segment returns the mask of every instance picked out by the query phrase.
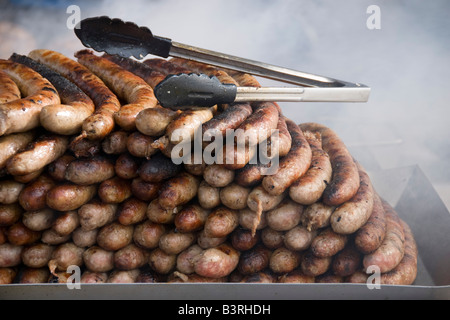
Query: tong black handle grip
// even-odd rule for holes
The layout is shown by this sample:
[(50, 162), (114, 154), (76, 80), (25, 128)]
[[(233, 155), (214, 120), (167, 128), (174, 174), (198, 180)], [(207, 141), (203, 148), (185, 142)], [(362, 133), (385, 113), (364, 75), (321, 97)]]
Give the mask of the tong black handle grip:
[(154, 88), (155, 95), (162, 107), (173, 108), (194, 106), (203, 107), (210, 107), (219, 104), (228, 104), (234, 102), (237, 94), (237, 87), (233, 84), (222, 84), (219, 79), (214, 76), (210, 77), (204, 74), (198, 74), (193, 73), (187, 74), (169, 75)]

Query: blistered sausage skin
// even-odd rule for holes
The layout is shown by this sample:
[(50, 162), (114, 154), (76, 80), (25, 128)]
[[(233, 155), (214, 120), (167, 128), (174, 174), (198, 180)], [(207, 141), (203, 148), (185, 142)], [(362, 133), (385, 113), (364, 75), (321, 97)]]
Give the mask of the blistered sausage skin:
[(9, 59), (15, 62), (21, 63), (31, 68), (40, 74), (45, 78), (50, 81), (57, 91), (62, 104), (49, 105), (42, 108), (40, 115), (40, 123), (46, 129), (51, 132), (64, 135), (72, 135), (80, 132), (84, 120), (94, 112), (95, 106), (92, 100), (84, 92), (68, 79), (46, 66), (28, 57), (14, 53)]
[(0, 104), (3, 104), (11, 101), (16, 100), (21, 98), (21, 94), (19, 89), (15, 82), (8, 76), (8, 74), (3, 71), (0, 71)]
[(82, 50), (75, 53), (75, 57), (77, 57), (79, 62), (85, 66), (102, 79), (118, 96), (128, 103), (122, 106), (114, 116), (115, 122), (123, 129), (128, 131), (136, 129), (135, 120), (138, 113), (147, 108), (154, 108), (157, 104), (157, 100), (151, 87), (143, 79), (124, 69), (112, 62), (104, 58), (94, 55), (92, 51), (88, 50)]
[(37, 72), (26, 66), (21, 64), (6, 60), (0, 59), (0, 69), (9, 75), (18, 86), (20, 90), (23, 94), (24, 98), (11, 101), (0, 105), (0, 136), (17, 132), (25, 132), (37, 127), (40, 125), (40, 113), (43, 107), (47, 105), (60, 104), (60, 98), (54, 86)]
[(35, 139), (36, 133), (35, 131), (28, 131), (28, 132), (8, 134), (8, 135), (0, 137), (0, 150), (3, 150), (0, 154), (0, 170), (6, 167), (7, 160), (17, 153), (20, 150), (24, 148)]
[(363, 265), (365, 269), (369, 268), (371, 266), (378, 266), (381, 273), (389, 272), (395, 268), (403, 259), (405, 252), (405, 234), (403, 225), (395, 210), (386, 201), (382, 199), (384, 209), (386, 216), (386, 233), (385, 238), (379, 248), (377, 248), (374, 252), (364, 256), (363, 261)]
[(289, 196), (295, 201), (301, 204), (310, 205), (317, 202), (321, 197), (327, 185), (330, 181), (332, 176), (332, 169), (328, 154), (323, 150), (320, 138), (321, 137), (305, 130), (304, 135), (310, 145), (312, 153), (311, 161), (311, 165), (304, 175), (303, 175), (289, 187)]
[(367, 221), (372, 213), (374, 198), (374, 191), (369, 177), (361, 165), (358, 164), (358, 175), (360, 178), (360, 186), (355, 195), (345, 203), (336, 208), (330, 218), (331, 225), (334, 231), (341, 234), (352, 234), (361, 228)]
[(286, 124), (292, 139), (292, 145), (288, 154), (280, 160), (278, 169), (275, 174), (267, 176), (263, 179), (262, 184), (264, 188), (269, 194), (276, 195), (280, 195), (286, 190), (299, 178), (304, 175), (309, 168), (311, 163), (312, 152), (309, 144), (299, 126), (289, 119), (285, 118)]
[(95, 105), (95, 112), (85, 120), (82, 126), (82, 131), (80, 139), (85, 137), (90, 140), (95, 140), (102, 139), (112, 131), (115, 125), (114, 120), (114, 113), (119, 111), (121, 105), (116, 95), (106, 86), (104, 82), (87, 68), (74, 60), (54, 51), (42, 49), (32, 50), (27, 56), (55, 70), (73, 82), (91, 98)]
[(332, 167), (332, 179), (325, 189), (323, 195), (323, 202), (331, 206), (338, 206), (349, 200), (355, 195), (358, 190), (360, 182), (359, 178), (358, 169), (351, 155), (343, 141), (338, 136), (335, 132), (326, 126), (315, 123), (304, 123), (299, 126), (304, 131), (311, 131), (320, 133), (322, 140), (322, 148), (329, 155)]
[(66, 152), (69, 142), (68, 137), (62, 135), (50, 134), (42, 135), (36, 140), (31, 143), (22, 151), (16, 154), (7, 161), (6, 167), (9, 173), (13, 175), (26, 175), (40, 170), (60, 157)]

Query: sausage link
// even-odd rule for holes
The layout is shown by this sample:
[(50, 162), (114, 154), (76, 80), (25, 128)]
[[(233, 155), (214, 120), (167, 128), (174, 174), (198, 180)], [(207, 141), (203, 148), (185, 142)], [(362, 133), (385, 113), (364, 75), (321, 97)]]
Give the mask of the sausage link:
[(348, 241), (347, 235), (343, 235), (335, 232), (330, 227), (322, 230), (317, 235), (312, 241), (310, 249), (314, 255), (321, 258), (330, 257), (336, 255), (339, 251), (343, 250), (346, 245)]
[(240, 256), (239, 262), (237, 268), (240, 273), (244, 275), (250, 275), (264, 270), (269, 267), (270, 260), (271, 254), (272, 256), (272, 251), (262, 245), (257, 245), (256, 247), (247, 251), (242, 252)]
[(302, 216), (301, 222), (303, 226), (304, 226), (309, 230), (315, 230), (326, 227), (330, 226), (330, 220), (331, 216), (335, 209), (335, 207), (329, 206), (321, 202), (316, 202), (306, 207)]
[(371, 266), (378, 266), (381, 273), (385, 273), (394, 269), (403, 259), (405, 252), (405, 234), (403, 226), (400, 219), (394, 209), (386, 201), (382, 199), (384, 209), (386, 216), (386, 236), (379, 248), (374, 251), (374, 252), (364, 256), (363, 261), (363, 265), (365, 269), (369, 268)]
[(116, 221), (113, 222), (104, 226), (100, 228), (97, 237), (97, 245), (106, 250), (112, 251), (116, 251), (126, 246), (131, 243), (133, 238), (134, 226), (126, 226), (122, 225)]
[(74, 230), (80, 226), (80, 221), (78, 213), (74, 210), (75, 211), (70, 211), (62, 213), (61, 214), (57, 216), (52, 225), (52, 229), (57, 233), (62, 236), (67, 235), (71, 235)]
[(106, 250), (96, 245), (88, 248), (84, 251), (82, 256), (84, 264), (87, 269), (92, 272), (108, 272), (114, 269), (114, 252)]
[(130, 154), (126, 152), (118, 156), (115, 162), (114, 167), (115, 172), (117, 176), (123, 179), (133, 179), (139, 177), (138, 171), (141, 164), (142, 160), (141, 158), (135, 157)]
[(368, 220), (373, 210), (374, 194), (373, 188), (369, 176), (362, 167), (358, 163), (358, 174), (360, 178), (360, 186), (356, 194), (349, 200), (337, 208), (336, 209), (331, 216), (330, 221), (332, 227), (335, 232), (343, 234), (352, 234), (361, 228)]
[(375, 193), (374, 196), (374, 202), (372, 212), (366, 224), (365, 224), (357, 231), (355, 235), (354, 242), (357, 248), (360, 252), (364, 254), (368, 254), (375, 251), (379, 247), (383, 241), (386, 233), (386, 221), (385, 212), (379, 195)]
[(106, 180), (111, 178), (115, 175), (114, 164), (111, 160), (105, 157), (101, 156), (97, 156), (90, 158), (83, 158), (77, 159), (71, 162), (68, 166), (65, 175), (66, 180), (67, 180), (78, 185), (85, 186), (100, 183)]
[(361, 263), (363, 255), (361, 254), (351, 242), (348, 242), (345, 248), (334, 256), (331, 268), (334, 274), (342, 277), (346, 277), (351, 275), (358, 271), (361, 267)]
[(219, 196), (222, 204), (231, 209), (238, 210), (247, 208), (247, 202), (248, 196), (251, 190), (249, 188), (245, 188), (235, 183), (231, 183), (220, 190)]
[(197, 231), (203, 228), (209, 214), (209, 210), (207, 210), (196, 204), (190, 204), (183, 206), (180, 212), (177, 213), (174, 220), (174, 223), (177, 231), (182, 232), (192, 232)]
[(163, 181), (174, 177), (179, 174), (181, 170), (180, 166), (173, 163), (171, 159), (166, 157), (160, 153), (159, 153), (147, 160), (144, 160), (138, 169), (138, 174), (141, 179), (147, 182), (151, 182), (155, 183)]
[(117, 176), (113, 176), (113, 177), (104, 181), (99, 185), (98, 190), (98, 195), (101, 200), (105, 203), (117, 204), (121, 203), (132, 196), (131, 185), (131, 181), (126, 179), (121, 178)]
[(104, 203), (96, 199), (82, 205), (78, 210), (79, 221), (81, 226), (84, 230), (93, 230), (102, 227), (111, 222), (116, 218), (115, 216), (117, 208), (117, 204), (110, 204)]
[(150, 268), (159, 274), (166, 275), (173, 271), (176, 266), (176, 261), (177, 255), (168, 254), (160, 248), (156, 248), (149, 253), (149, 257), (148, 262)]
[(306, 275), (299, 270), (298, 269), (283, 275), (278, 278), (278, 282), (281, 283), (315, 283), (315, 277)]
[(40, 124), (39, 116), (43, 107), (47, 105), (60, 104), (60, 98), (54, 86), (46, 79), (32, 69), (22, 64), (6, 60), (0, 59), (0, 69), (9, 75), (18, 86), (21, 92), (23, 92), (24, 98), (11, 101), (0, 105), (0, 136), (17, 132), (25, 132), (38, 127)]
[(3, 71), (0, 70), (0, 104), (4, 104), (21, 98), (21, 93), (18, 87), (14, 81), (10, 78), (8, 74)]
[(40, 170), (63, 155), (66, 151), (68, 147), (69, 141), (66, 136), (49, 134), (46, 134), (41, 136), (36, 140), (31, 143), (22, 151), (17, 153), (7, 161), (6, 168), (11, 175), (26, 175)]
[(83, 229), (81, 226), (74, 230), (71, 236), (73, 242), (79, 247), (91, 247), (95, 245), (96, 243), (96, 238), (98, 233), (98, 229), (88, 230)]
[(143, 180), (140, 178), (136, 178), (132, 180), (131, 185), (131, 189), (133, 196), (143, 201), (145, 201), (149, 202), (157, 198), (161, 184), (162, 183), (155, 183), (147, 182)]
[(205, 209), (212, 209), (220, 205), (221, 204), (220, 195), (220, 188), (214, 187), (210, 185), (204, 180), (202, 180), (199, 186), (198, 191), (197, 199), (201, 207)]
[(289, 230), (284, 234), (283, 241), (286, 248), (295, 251), (302, 251), (308, 249), (311, 245), (317, 234), (317, 231), (309, 231), (304, 227), (299, 225)]
[(318, 201), (321, 197), (327, 185), (331, 181), (332, 173), (332, 169), (330, 160), (328, 154), (323, 150), (321, 145), (320, 136), (305, 130), (304, 135), (310, 145), (312, 153), (311, 165), (307, 172), (291, 185), (289, 189), (289, 194), (292, 200), (305, 205), (310, 205)]
[(34, 243), (38, 241), (41, 237), (41, 232), (39, 231), (32, 230), (28, 228), (24, 225), (22, 221), (18, 221), (11, 226), (10, 225), (6, 231), (6, 235), (9, 243), (20, 246), (29, 245)]
[(304, 175), (309, 168), (311, 163), (312, 153), (311, 148), (302, 131), (294, 122), (288, 119), (285, 119), (287, 127), (292, 138), (292, 146), (289, 152), (285, 157), (281, 158), (278, 169), (274, 175), (267, 176), (263, 179), (262, 184), (264, 188), (269, 194), (276, 195), (282, 194), (286, 190), (299, 178)]
[(269, 262), (269, 267), (274, 273), (278, 274), (282, 274), (291, 272), (295, 269), (300, 265), (301, 259), (302, 254), (300, 252), (292, 251), (284, 247), (276, 248), (275, 251), (271, 254)]
[(405, 244), (404, 255), (402, 259), (398, 265), (392, 270), (381, 275), (381, 283), (384, 284), (407, 285), (412, 285), (416, 279), (417, 273), (418, 252), (417, 245), (414, 238), (411, 228), (402, 220), (401, 221), (405, 236)]
[(147, 264), (148, 260), (148, 255), (146, 251), (132, 243), (120, 249), (114, 253), (114, 265), (116, 269), (123, 270), (130, 270), (137, 269), (141, 268)]
[(329, 155), (332, 168), (332, 179), (325, 189), (323, 195), (323, 202), (331, 206), (338, 206), (351, 199), (356, 193), (359, 187), (360, 181), (358, 169), (349, 151), (343, 142), (333, 130), (317, 123), (306, 123), (300, 124), (300, 128), (304, 131), (311, 131), (320, 133), (322, 140), (322, 148)]
[(246, 229), (240, 228), (236, 228), (232, 233), (230, 236), (230, 241), (232, 246), (237, 250), (243, 252), (241, 251), (246, 251), (251, 249), (255, 246), (260, 242), (260, 232), (258, 232), (254, 235), (252, 235), (251, 231)]
[(154, 108), (157, 104), (157, 100), (151, 87), (143, 79), (124, 69), (112, 62), (104, 58), (94, 55), (92, 51), (88, 50), (82, 50), (75, 53), (75, 57), (79, 59), (77, 61), (85, 66), (102, 79), (118, 96), (128, 103), (121, 106), (118, 112), (114, 116), (115, 122), (124, 130), (130, 131), (136, 129), (135, 120), (138, 113), (147, 108)]
[(47, 266), (52, 256), (55, 247), (53, 246), (42, 243), (37, 243), (30, 246), (24, 248), (21, 253), (21, 258), (24, 265), (30, 268), (41, 268)]
[(161, 187), (159, 195), (159, 203), (161, 207), (167, 209), (176, 207), (185, 204), (191, 200), (197, 195), (197, 191), (200, 183), (199, 179), (195, 176), (192, 175), (185, 172), (183, 172), (175, 177), (165, 181)]
[(286, 199), (283, 201), (274, 208), (266, 212), (267, 225), (271, 228), (278, 231), (286, 231), (291, 229), (298, 225), (301, 219), (303, 212), (303, 206), (289, 199)]
[(207, 216), (204, 227), (205, 235), (216, 238), (224, 237), (232, 233), (236, 229), (239, 224), (239, 215), (238, 211), (227, 208), (223, 206), (220, 206), (215, 209)]
[(159, 242), (159, 248), (165, 252), (170, 255), (177, 255), (192, 245), (196, 241), (196, 237), (195, 233), (191, 232), (185, 232), (183, 233), (173, 229), (167, 232), (160, 237)]
[(20, 265), (22, 261), (22, 259), (21, 255), (24, 249), (24, 246), (20, 245), (10, 244), (12, 243), (7, 243), (0, 245), (0, 268), (5, 268), (14, 267)]
[(146, 219), (146, 215), (148, 204), (146, 202), (134, 197), (131, 197), (123, 202), (119, 207), (117, 211), (117, 219), (121, 224), (126, 225), (132, 225), (140, 222)]
[(48, 280), (50, 276), (50, 272), (47, 267), (37, 268), (32, 268), (26, 267), (28, 268), (23, 268), (20, 272), (18, 278), (18, 282), (22, 284), (35, 284), (46, 283)]
[(92, 199), (95, 195), (97, 191), (97, 186), (95, 185), (81, 186), (76, 184), (70, 183), (63, 183), (56, 186), (50, 190), (47, 194), (46, 200), (47, 206), (55, 210), (60, 211), (69, 211), (77, 209)]
[(199, 255), (197, 257), (195, 264), (195, 271), (198, 275), (210, 278), (219, 278), (227, 276), (238, 266), (240, 253), (227, 243), (224, 243), (214, 248), (209, 248), (205, 250)]
[(60, 157), (48, 165), (47, 170), (47, 171), (49, 175), (54, 181), (61, 182), (65, 180), (65, 173), (69, 164), (74, 160), (75, 160), (75, 157), (70, 154), (65, 154)]
[(133, 242), (137, 245), (143, 248), (148, 249), (154, 249), (158, 247), (161, 236), (167, 232), (165, 225), (153, 222), (149, 220), (143, 222), (136, 225), (133, 232)]
[(127, 151), (127, 141), (129, 134), (129, 132), (122, 130), (119, 130), (112, 132), (105, 137), (102, 141), (102, 150), (107, 154), (122, 154)]
[(152, 58), (150, 59), (144, 60), (143, 63), (147, 65), (154, 70), (163, 74), (164, 75), (185, 73), (187, 74), (192, 73), (192, 70), (174, 63), (170, 60), (167, 60), (159, 58)]
[(27, 211), (35, 211), (43, 209), (47, 206), (46, 203), (46, 198), (47, 194), (56, 184), (47, 174), (43, 174), (35, 180), (27, 184), (20, 193), (18, 200), (21, 206)]
[(301, 270), (305, 275), (317, 277), (318, 276), (324, 274), (328, 271), (331, 266), (332, 261), (332, 257), (327, 257), (321, 258), (314, 255), (311, 250), (307, 250), (303, 256), (300, 265)]
[(128, 136), (127, 143), (127, 149), (130, 154), (136, 157), (149, 159), (158, 152), (158, 148), (153, 147), (153, 143), (156, 141), (151, 137), (143, 134), (137, 131), (135, 131)]
[(235, 176), (235, 172), (224, 167), (218, 164), (210, 164), (212, 165), (207, 165), (204, 171), (203, 176), (204, 180), (211, 186), (220, 188), (229, 185), (233, 181)]
[(47, 208), (35, 211), (31, 211), (23, 213), (22, 220), (23, 224), (28, 228), (35, 231), (43, 231), (52, 227), (53, 223), (56, 218), (56, 213), (54, 210)]
[(25, 185), (25, 184), (12, 180), (2, 180), (4, 181), (0, 181), (0, 204), (11, 204), (17, 202), (18, 202), (20, 193), (24, 189)]
[(28, 131), (28, 132), (8, 134), (0, 137), (0, 150), (3, 150), (0, 154), (0, 169), (6, 168), (7, 160), (9, 159), (32, 142), (35, 138), (35, 131)]
[(84, 265), (83, 258), (84, 248), (77, 247), (73, 242), (68, 242), (60, 245), (55, 248), (52, 254), (51, 260), (48, 262), (48, 266), (52, 274), (55, 274), (57, 272), (66, 272), (69, 266), (78, 266), (80, 267)]
[(79, 63), (57, 52), (43, 49), (38, 49), (30, 52), (27, 56), (53, 69), (74, 83), (93, 100), (95, 107), (94, 113), (85, 120), (82, 126), (82, 132), (78, 139), (86, 138), (90, 140), (100, 140), (109, 134), (114, 128), (114, 113), (120, 110), (121, 105), (116, 95), (106, 86), (104, 82), (87, 68)]
[(169, 124), (177, 117), (181, 114), (181, 111), (175, 111), (170, 109), (164, 108), (148, 108), (141, 111), (136, 117), (136, 129), (143, 134), (153, 137), (159, 137), (164, 135)]
[(0, 205), (0, 226), (8, 226), (12, 225), (18, 221), (22, 216), (24, 210), (23, 209), (17, 202), (16, 203), (8, 204), (4, 204)]
[(80, 132), (84, 120), (94, 112), (95, 106), (92, 100), (78, 87), (68, 79), (46, 66), (28, 57), (14, 53), (9, 59), (12, 61), (26, 65), (48, 80), (56, 89), (61, 100), (61, 104), (48, 105), (43, 107), (40, 113), (40, 123), (46, 129), (51, 132), (63, 135), (72, 135)]
[(151, 221), (155, 223), (166, 224), (172, 224), (174, 221), (177, 214), (181, 209), (181, 206), (177, 206), (173, 208), (166, 209), (161, 206), (158, 197), (150, 202), (147, 208), (147, 218)]
[(194, 265), (195, 257), (199, 254), (203, 252), (203, 250), (199, 245), (195, 244), (193, 244), (188, 248), (186, 249), (177, 256), (176, 269), (180, 272), (184, 274), (192, 274), (195, 272)]

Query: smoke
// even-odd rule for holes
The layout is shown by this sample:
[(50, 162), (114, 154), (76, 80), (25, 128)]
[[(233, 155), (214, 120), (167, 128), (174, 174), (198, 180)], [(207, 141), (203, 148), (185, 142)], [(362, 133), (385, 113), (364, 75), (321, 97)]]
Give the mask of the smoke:
[[(450, 72), (450, 21), (447, 16), (450, 8), (450, 3), (445, 0), (423, 1), (337, 0), (230, 0), (226, 1), (212, 0), (94, 1), (56, 1), (57, 5), (48, 5), (49, 1), (0, 1), (0, 24), (12, 23), (23, 33), (28, 33), (28, 37), (8, 38), (8, 46), (2, 46), (1, 56), (7, 58), (14, 51), (26, 52), (37, 47), (49, 48), (70, 55), (82, 47), (72, 31), (65, 26), (70, 15), (66, 11), (67, 6), (74, 4), (80, 7), (81, 18), (102, 15), (119, 18), (149, 27), (155, 35), (170, 38), (174, 41), (334, 78), (369, 85), (372, 90), (369, 102), (364, 104), (338, 103), (281, 103), (286, 116), (298, 122), (321, 122), (335, 129), (364, 165), (370, 168), (389, 168), (414, 164), (418, 164), (433, 181), (450, 182), (449, 158), (450, 154), (450, 130), (447, 122), (450, 117), (448, 79)], [(370, 30), (366, 24), (369, 15), (366, 10), (371, 4), (380, 7), (380, 29)], [(262, 85), (284, 86), (284, 84), (260, 78)]]

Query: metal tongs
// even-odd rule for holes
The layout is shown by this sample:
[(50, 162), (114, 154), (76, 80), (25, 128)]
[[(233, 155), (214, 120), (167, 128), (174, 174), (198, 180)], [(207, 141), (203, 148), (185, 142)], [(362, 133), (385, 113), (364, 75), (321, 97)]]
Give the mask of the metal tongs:
[(296, 87), (239, 87), (227, 84), (221, 84), (217, 78), (200, 75), (179, 75), (169, 76), (155, 88), (155, 94), (162, 106), (185, 106), (189, 105), (208, 106), (220, 103), (242, 102), (249, 101), (272, 101), (319, 102), (367, 102), (370, 94), (370, 88), (362, 84), (348, 82), (268, 64), (175, 42), (170, 39), (156, 36), (146, 27), (140, 27), (133, 23), (102, 16), (84, 19), (75, 28), (75, 33), (84, 45), (97, 51), (124, 57), (133, 57), (139, 60), (150, 54), (165, 58), (170, 57), (182, 58), (254, 75), (296, 85)]

